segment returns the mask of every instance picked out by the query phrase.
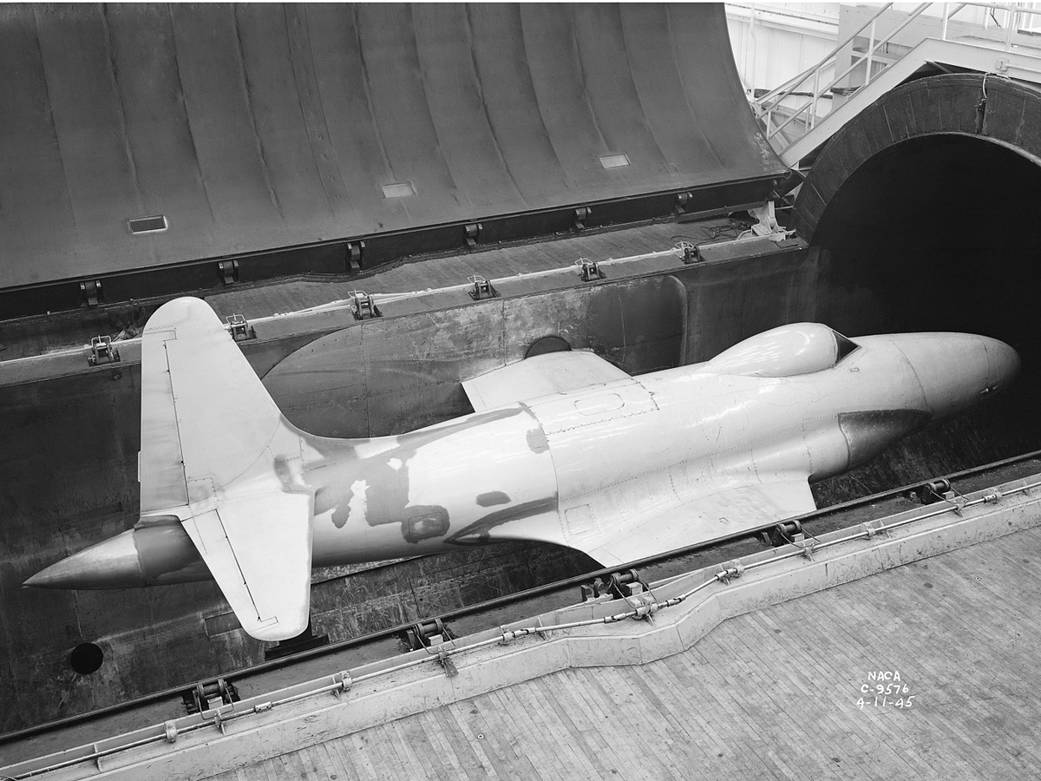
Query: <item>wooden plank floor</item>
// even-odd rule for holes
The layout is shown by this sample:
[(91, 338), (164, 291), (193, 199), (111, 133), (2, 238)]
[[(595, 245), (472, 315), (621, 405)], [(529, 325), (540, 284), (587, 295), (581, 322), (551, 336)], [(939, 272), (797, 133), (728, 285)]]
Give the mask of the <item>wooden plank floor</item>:
[[(689, 651), (648, 665), (569, 670), (288, 754), (217, 778), (223, 779), (344, 778), (716, 778), (1041, 778), (1041, 677), (1036, 650), (1041, 644), (1041, 530), (1031, 530), (927, 560), (728, 621)], [(872, 672), (899, 673), (900, 682), (914, 698), (908, 710), (861, 691), (876, 685)]]

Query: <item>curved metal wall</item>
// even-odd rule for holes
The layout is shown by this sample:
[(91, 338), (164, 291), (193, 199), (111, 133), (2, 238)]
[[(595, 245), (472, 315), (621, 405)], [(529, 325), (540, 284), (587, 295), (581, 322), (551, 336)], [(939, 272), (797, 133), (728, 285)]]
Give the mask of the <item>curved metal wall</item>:
[[(355, 5), (169, 5), (149, 4), (0, 6), (0, 247), (0, 289), (95, 274), (102, 274), (654, 192), (774, 176), (784, 171), (752, 120), (733, 64), (722, 5), (383, 4)], [(131, 236), (127, 219), (165, 214), (170, 228), (161, 233)], [(415, 189), (410, 197), (386, 198), (382, 187), (399, 182)], [(626, 154), (628, 167), (605, 169), (600, 155)]]

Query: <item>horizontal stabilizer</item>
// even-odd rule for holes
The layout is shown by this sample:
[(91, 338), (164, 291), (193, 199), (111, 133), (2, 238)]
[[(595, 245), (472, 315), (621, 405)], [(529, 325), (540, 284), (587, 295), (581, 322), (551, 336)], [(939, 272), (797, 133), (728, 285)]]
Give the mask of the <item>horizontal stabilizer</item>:
[(541, 354), (485, 373), (462, 383), (475, 412), (512, 405), (518, 402), (555, 393), (564, 393), (596, 385), (629, 378), (628, 374), (591, 352), (575, 350)]
[(247, 633), (260, 640), (281, 640), (297, 636), (306, 629), (309, 619), (309, 600), (311, 569), (311, 526), (312, 496), (308, 493), (277, 493), (222, 500), (217, 508), (184, 521), (184, 527), (213, 575), (226, 599)]
[(196, 298), (180, 298), (163, 305), (152, 316), (144, 329), (142, 345), (142, 444), (140, 463), (142, 515), (177, 515), (246, 632), (261, 640), (286, 640), (306, 630), (309, 613), (313, 492), (302, 483), (302, 459), (310, 437), (287, 422), (239, 348), (209, 305)]

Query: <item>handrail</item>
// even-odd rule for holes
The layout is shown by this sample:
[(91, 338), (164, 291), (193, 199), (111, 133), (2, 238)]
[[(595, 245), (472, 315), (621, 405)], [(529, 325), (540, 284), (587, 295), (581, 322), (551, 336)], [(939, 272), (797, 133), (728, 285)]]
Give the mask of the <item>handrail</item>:
[[(879, 17), (893, 6), (892, 1), (884, 5), (881, 9), (859, 28), (836, 46), (816, 64), (811, 66), (801, 73), (793, 77), (757, 99), (756, 104), (764, 111), (770, 111), (774, 106), (766, 107), (765, 105), (771, 98), (783, 92), (787, 93), (804, 82), (812, 74), (821, 67), (821, 63), (827, 62), (834, 57), (848, 44), (858, 36)], [(778, 100), (783, 99), (782, 95)]]
[[(768, 140), (780, 136), (785, 147), (791, 146), (813, 129), (821, 118), (817, 113), (821, 99), (829, 100), (834, 96), (832, 90), (857, 68), (866, 63), (867, 69), (863, 83), (853, 89), (860, 89), (869, 84), (892, 66), (893, 62), (885, 63), (878, 73), (872, 73), (878, 54), (915, 20), (923, 16), (927, 9), (942, 4), (944, 14), (939, 18), (942, 40), (949, 40), (949, 21), (966, 7), (971, 7), (1005, 11), (1004, 38), (999, 42), (1007, 52), (1015, 47), (1014, 39), (1023, 17), (1041, 15), (1041, 9), (1028, 8), (1018, 2), (1008, 3), (979, 2), (947, 3), (923, 2), (910, 11), (896, 26), (881, 37), (877, 36), (878, 20), (893, 9), (894, 3), (887, 3), (871, 16), (851, 34), (847, 36), (816, 64), (789, 79), (753, 101), (752, 106), (757, 116), (764, 122)], [(865, 51), (855, 53), (849, 66), (840, 73), (830, 75), (824, 85), (825, 71), (837, 65), (838, 55), (859, 37), (863, 37), (866, 30), (868, 38), (868, 44)], [(806, 100), (798, 105), (782, 106), (784, 99), (805, 96)], [(801, 118), (801, 128), (792, 135), (794, 128), (783, 132)], [(783, 120), (775, 124), (774, 112), (783, 111)]]

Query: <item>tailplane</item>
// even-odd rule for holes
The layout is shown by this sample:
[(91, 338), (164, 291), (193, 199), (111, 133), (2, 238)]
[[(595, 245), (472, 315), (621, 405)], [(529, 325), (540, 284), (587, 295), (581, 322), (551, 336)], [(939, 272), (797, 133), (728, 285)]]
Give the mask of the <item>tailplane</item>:
[(203, 300), (181, 297), (160, 307), (147, 322), (142, 339), (142, 420), (139, 470), (142, 524), (152, 516), (177, 515), (244, 628), (250, 635), (263, 640), (283, 640), (305, 631), (309, 616), (313, 492), (302, 480), (302, 465), (310, 437), (289, 424), (216, 314)]

